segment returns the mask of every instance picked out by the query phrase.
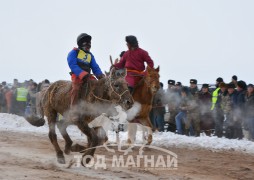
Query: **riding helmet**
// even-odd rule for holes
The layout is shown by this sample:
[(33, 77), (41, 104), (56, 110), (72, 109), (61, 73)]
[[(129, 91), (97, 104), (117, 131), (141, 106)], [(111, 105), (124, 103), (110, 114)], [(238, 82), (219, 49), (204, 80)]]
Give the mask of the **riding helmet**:
[(80, 46), (85, 42), (90, 42), (92, 38), (91, 36), (85, 33), (81, 33), (77, 38), (77, 42), (78, 46)]

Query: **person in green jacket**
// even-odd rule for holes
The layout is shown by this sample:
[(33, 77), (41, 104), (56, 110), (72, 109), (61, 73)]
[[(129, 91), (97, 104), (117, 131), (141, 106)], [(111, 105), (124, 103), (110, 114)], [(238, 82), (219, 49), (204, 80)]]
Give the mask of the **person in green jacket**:
[(26, 106), (27, 102), (28, 89), (25, 88), (24, 84), (20, 84), (18, 88), (16, 90), (14, 94), (14, 97), (16, 102), (15, 104), (16, 106), (14, 110), (14, 113), (21, 116), (24, 116)]

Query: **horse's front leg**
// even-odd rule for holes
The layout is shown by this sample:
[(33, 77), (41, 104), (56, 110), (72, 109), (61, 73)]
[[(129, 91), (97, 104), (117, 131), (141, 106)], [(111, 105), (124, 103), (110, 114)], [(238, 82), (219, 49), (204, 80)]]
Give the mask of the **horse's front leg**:
[(144, 129), (146, 129), (148, 135), (147, 136), (147, 145), (150, 145), (151, 144), (153, 139), (152, 134), (153, 133), (152, 130), (152, 125), (149, 117), (146, 117), (148, 118), (144, 118), (147, 119), (143, 122), (143, 126), (145, 126)]
[(147, 145), (150, 145), (151, 144), (153, 139), (152, 132), (152, 128), (149, 127), (147, 131), (148, 131)]
[(55, 149), (57, 157), (57, 161), (61, 164), (65, 164), (65, 159), (63, 153), (63, 151), (61, 150), (57, 141), (57, 136), (55, 131), (56, 117), (56, 113), (52, 112), (48, 117), (49, 131), (49, 138)]
[(61, 134), (65, 141), (65, 148), (64, 150), (65, 154), (70, 154), (70, 150), (73, 142), (69, 136), (66, 130), (68, 125), (68, 123), (64, 120), (66, 119), (63, 119), (57, 122), (57, 126)]
[[(79, 119), (76, 123), (76, 124), (81, 131), (87, 136), (88, 142), (88, 148), (83, 151), (84, 153), (82, 157), (81, 165), (82, 164), (84, 166), (90, 162), (91, 160), (91, 158), (89, 157), (87, 158), (86, 156), (93, 156), (95, 152), (96, 148), (96, 145), (97, 147), (99, 143), (99, 139), (94, 129), (89, 127), (87, 123), (86, 122), (85, 123), (83, 118), (79, 118)], [(86, 158), (86, 161), (84, 165), (83, 158)]]
[(137, 124), (135, 123), (129, 123), (128, 126), (128, 137), (127, 144), (129, 145), (134, 144), (136, 136), (137, 128)]

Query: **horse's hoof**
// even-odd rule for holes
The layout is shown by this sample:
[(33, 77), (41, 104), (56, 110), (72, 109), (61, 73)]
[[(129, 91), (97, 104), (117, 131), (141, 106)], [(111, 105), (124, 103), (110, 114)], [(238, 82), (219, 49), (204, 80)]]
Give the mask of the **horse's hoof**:
[(70, 154), (71, 150), (71, 145), (73, 144), (68, 144), (70, 145), (66, 145), (64, 151), (65, 154), (68, 155)]
[(65, 164), (65, 158), (63, 157), (58, 157), (57, 159), (58, 163), (63, 164)]
[(69, 155), (71, 151), (70, 146), (69, 148), (65, 148), (64, 153), (67, 155)]
[(85, 150), (85, 147), (81, 145), (77, 144), (76, 143), (75, 145), (71, 146), (71, 150), (70, 148), (71, 152), (79, 152)]
[(146, 145), (150, 145), (152, 142), (152, 135), (149, 134), (148, 136), (147, 143)]

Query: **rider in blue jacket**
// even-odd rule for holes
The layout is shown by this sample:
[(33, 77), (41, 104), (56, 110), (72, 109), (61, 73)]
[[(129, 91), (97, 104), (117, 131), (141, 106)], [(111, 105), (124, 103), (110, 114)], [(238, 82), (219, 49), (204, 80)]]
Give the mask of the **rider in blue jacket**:
[(74, 48), (68, 55), (67, 60), (68, 60), (68, 64), (71, 70), (72, 87), (71, 96), (71, 105), (75, 104), (77, 101), (78, 96), (81, 85), (89, 79), (89, 77), (91, 69), (92, 69), (93, 74), (99, 79), (104, 77), (104, 75), (102, 72), (93, 55), (90, 51), (91, 45), (91, 41), (92, 37), (85, 33), (83, 33), (78, 36), (77, 40), (78, 48)]

